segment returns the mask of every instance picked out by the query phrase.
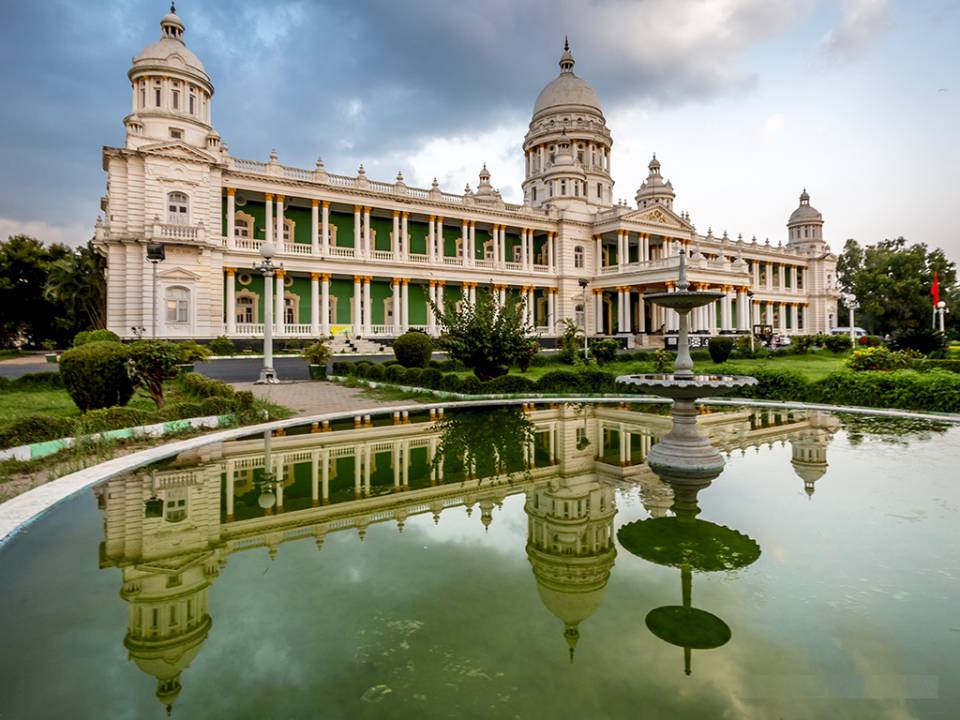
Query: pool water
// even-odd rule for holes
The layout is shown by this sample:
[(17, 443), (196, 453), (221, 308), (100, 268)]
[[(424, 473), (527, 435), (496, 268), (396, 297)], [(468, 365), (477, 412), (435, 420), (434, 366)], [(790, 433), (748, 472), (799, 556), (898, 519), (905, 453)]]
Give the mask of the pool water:
[[(960, 428), (939, 424), (755, 409), (705, 410), (698, 423), (728, 458), (722, 475), (692, 493), (662, 482), (643, 462), (647, 450), (669, 427), (669, 416), (639, 406), (542, 404), (534, 407), (364, 418), (208, 446), (98, 486), (67, 501), (0, 548), (0, 718), (591, 718), (956, 718), (960, 709), (960, 544), (958, 538)], [(720, 548), (674, 561), (676, 546), (694, 539), (690, 526), (671, 526), (662, 543), (629, 529), (667, 528), (683, 498), (692, 521), (746, 547), (731, 563)]]

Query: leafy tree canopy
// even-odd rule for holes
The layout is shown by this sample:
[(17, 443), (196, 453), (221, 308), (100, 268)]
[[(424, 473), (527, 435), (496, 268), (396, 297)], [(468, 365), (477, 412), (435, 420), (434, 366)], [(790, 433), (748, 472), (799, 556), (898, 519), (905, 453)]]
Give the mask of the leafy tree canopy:
[[(903, 237), (881, 241), (873, 245), (862, 246), (854, 239), (847, 240), (837, 262), (838, 282), (844, 291), (853, 293), (857, 298), (859, 308), (856, 313), (855, 322), (869, 333), (881, 335), (907, 330), (931, 327), (933, 306), (930, 291), (935, 271), (938, 275), (941, 299), (946, 301), (952, 312), (947, 318), (947, 323), (955, 332), (960, 313), (960, 289), (957, 285), (956, 265), (939, 249), (930, 250), (924, 243), (908, 244)], [(846, 310), (842, 303), (838, 324), (845, 324)]]

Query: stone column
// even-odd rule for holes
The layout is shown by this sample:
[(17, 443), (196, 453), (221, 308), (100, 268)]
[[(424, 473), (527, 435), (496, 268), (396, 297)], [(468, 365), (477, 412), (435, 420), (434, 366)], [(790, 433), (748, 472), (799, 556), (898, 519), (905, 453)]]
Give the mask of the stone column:
[[(766, 265), (765, 288), (769, 291), (772, 287), (772, 277), (773, 263), (767, 262), (764, 264)], [(769, 312), (769, 304), (768, 306), (768, 314)]]
[(555, 258), (555, 248), (557, 233), (555, 232), (549, 232), (547, 240), (547, 264), (550, 272), (554, 272)]
[(760, 301), (755, 299), (753, 302), (753, 319), (752, 324), (755, 325), (760, 324), (761, 320), (760, 315)]
[(798, 334), (798, 303), (791, 303), (791, 326), (792, 334)]
[(594, 306), (595, 334), (603, 334), (604, 329), (603, 322), (603, 294), (601, 289), (593, 289), (595, 300)]
[(227, 247), (232, 249), (235, 245), (235, 198), (236, 188), (227, 188), (227, 208), (226, 213), (227, 227), (226, 231), (227, 235)]
[(315, 199), (311, 199), (311, 254), (316, 255), (320, 254), (319, 205), (319, 201)]
[(645, 303), (644, 294), (641, 290), (638, 294), (637, 317), (638, 321), (637, 330), (638, 333), (642, 334), (647, 332), (645, 312)]
[(623, 320), (624, 318), (623, 333), (632, 334), (632, 288), (626, 285), (623, 289), (623, 299), (624, 305)]
[(235, 461), (228, 458), (225, 462), (225, 491), (226, 495), (225, 502), (226, 517), (227, 521), (232, 521), (234, 516), (234, 496), (235, 474)]
[(798, 294), (797, 281), (797, 265), (790, 265), (791, 281), (791, 291)]
[(443, 237), (443, 217), (439, 215), (436, 219), (435, 240), (437, 247), (435, 253), (435, 261), (442, 264), (445, 253), (445, 245)]
[(330, 203), (327, 201), (323, 201), (321, 211), (321, 253), (325, 256), (330, 253), (329, 220), (329, 211)]
[[(279, 252), (285, 248), (286, 241), (284, 239), (284, 203), (285, 197), (279, 194), (275, 196), (276, 200), (276, 246)], [(290, 240), (291, 244), (295, 240), (291, 236)]]
[(367, 205), (364, 209), (363, 245), (365, 257), (372, 257), (374, 249), (371, 232), (370, 222), (371, 212), (371, 208)]
[(311, 451), (311, 507), (318, 507), (320, 503), (320, 450), (316, 449)]
[(428, 297), (429, 301), (427, 305), (426, 316), (427, 314), (427, 333), (432, 336), (436, 336), (436, 325), (435, 318), (431, 303), (436, 303), (436, 281), (430, 280), (428, 284)]
[(329, 459), (329, 449), (325, 449), (321, 451), (321, 503), (326, 506), (329, 502), (329, 468), (330, 464)]
[(323, 273), (321, 276), (321, 301), (320, 305), (321, 331), (324, 336), (329, 336), (331, 332), (330, 324), (329, 287), (331, 277), (329, 273)]
[(527, 304), (529, 325), (536, 327), (536, 316), (535, 293), (535, 289), (532, 285), (528, 290), (528, 300)]
[(469, 223), (465, 218), (461, 222), (461, 261), (464, 267), (469, 266)]
[(277, 270), (275, 274), (276, 279), (275, 286), (275, 301), (274, 305), (275, 325), (275, 335), (281, 335), (285, 334), (285, 329), (284, 325), (285, 319), (285, 304), (284, 300), (285, 280), (285, 274), (283, 270)]
[(400, 256), (402, 260), (408, 260), (410, 255), (409, 244), (408, 227), (409, 211), (403, 211), (401, 217), (401, 237)]
[(360, 336), (362, 331), (362, 318), (361, 287), (362, 277), (358, 275), (354, 275), (354, 287), (352, 311), (353, 331), (355, 336)]
[(472, 307), (476, 307), (476, 296), (477, 282), (472, 282), (470, 286), (470, 294), (469, 292), (470, 299), (469, 301)]
[(469, 236), (470, 234), (469, 245), (470, 249), (469, 254), (469, 266), (475, 266), (476, 258), (476, 221), (471, 221), (469, 227)]
[(428, 220), (427, 249), (428, 263), (433, 264), (435, 260), (435, 216), (431, 215)]
[(556, 298), (557, 289), (552, 287), (548, 289), (548, 315), (547, 319), (548, 335), (552, 335), (556, 333), (557, 320), (556, 315)]
[(392, 256), (394, 260), (400, 260), (401, 256), (401, 251), (400, 216), (400, 211), (394, 210), (392, 213), (392, 223), (393, 221), (391, 246)]
[(311, 273), (311, 335), (316, 338), (320, 333), (320, 289), (319, 287), (320, 273)]
[(364, 276), (363, 281), (363, 331), (366, 336), (372, 335), (372, 314), (371, 287), (372, 276)]
[(264, 193), (265, 213), (265, 219), (264, 223), (265, 235), (265, 242), (272, 243), (273, 241), (274, 228), (273, 221), (273, 194), (269, 193)]
[(401, 319), (401, 330), (405, 333), (409, 328), (409, 278), (402, 278), (401, 297), (401, 304), (402, 308)]
[(521, 269), (525, 271), (529, 269), (527, 253), (527, 230), (524, 228), (520, 228), (520, 259)]
[(231, 267), (227, 267), (225, 276), (226, 288), (226, 310), (225, 314), (226, 320), (226, 332), (229, 338), (236, 334), (236, 310), (235, 287), (235, 268)]
[(401, 313), (402, 309), (401, 305), (400, 288), (400, 278), (395, 277), (391, 279), (393, 318), (393, 334), (397, 337), (401, 332)]
[(445, 280), (438, 280), (436, 283), (436, 303), (442, 315), (445, 311), (445, 301), (444, 294)]
[(362, 257), (361, 226), (361, 205), (354, 205), (354, 257)]

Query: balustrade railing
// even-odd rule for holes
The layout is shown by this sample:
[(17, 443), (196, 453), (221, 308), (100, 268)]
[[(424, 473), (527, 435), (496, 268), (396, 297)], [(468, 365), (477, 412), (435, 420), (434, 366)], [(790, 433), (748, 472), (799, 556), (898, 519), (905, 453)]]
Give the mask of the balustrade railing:
[(292, 254), (305, 255), (312, 255), (312, 247), (310, 244), (302, 243), (289, 243), (284, 245), (280, 252), (288, 252)]
[(154, 224), (155, 234), (164, 239), (187, 240), (197, 240), (199, 231), (197, 226), (182, 225), (174, 224)]
[(355, 257), (355, 248), (350, 247), (346, 247), (332, 246), (329, 250), (330, 256), (335, 257)]
[(374, 250), (372, 255), (374, 260), (394, 260), (394, 256), (392, 251), (388, 251)]

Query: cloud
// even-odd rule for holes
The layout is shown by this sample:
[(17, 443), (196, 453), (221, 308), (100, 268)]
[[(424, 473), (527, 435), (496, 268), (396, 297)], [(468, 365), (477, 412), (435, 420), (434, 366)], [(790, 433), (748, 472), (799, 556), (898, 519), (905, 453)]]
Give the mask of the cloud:
[(6, 240), (9, 236), (21, 234), (33, 237), (47, 244), (60, 243), (75, 247), (86, 243), (93, 235), (93, 224), (86, 226), (80, 223), (64, 225), (58, 225), (40, 220), (18, 220), (7, 217), (0, 217), (0, 240)]
[(842, 0), (843, 13), (839, 24), (825, 35), (821, 44), (821, 50), (828, 58), (839, 61), (847, 61), (862, 53), (871, 42), (889, 26), (886, 0)]

